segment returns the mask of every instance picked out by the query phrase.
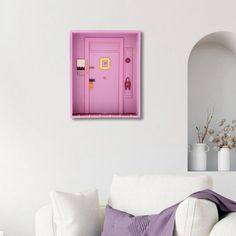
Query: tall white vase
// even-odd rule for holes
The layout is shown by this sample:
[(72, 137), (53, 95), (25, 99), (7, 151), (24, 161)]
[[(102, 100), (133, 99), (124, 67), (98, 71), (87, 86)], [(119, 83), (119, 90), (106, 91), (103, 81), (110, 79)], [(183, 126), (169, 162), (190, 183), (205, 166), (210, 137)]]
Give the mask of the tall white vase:
[(192, 171), (206, 171), (207, 169), (207, 153), (209, 150), (209, 146), (203, 143), (195, 143), (197, 144), (190, 145), (190, 149), (189, 164), (189, 169)]
[(221, 171), (229, 171), (230, 169), (230, 149), (226, 147), (221, 148), (218, 152), (218, 170)]

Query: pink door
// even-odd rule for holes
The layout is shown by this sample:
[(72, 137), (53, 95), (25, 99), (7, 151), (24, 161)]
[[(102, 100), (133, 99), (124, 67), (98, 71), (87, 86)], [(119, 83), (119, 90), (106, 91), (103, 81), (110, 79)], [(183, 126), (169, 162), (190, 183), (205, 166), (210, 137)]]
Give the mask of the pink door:
[(119, 114), (123, 113), (123, 88), (122, 83), (123, 79), (123, 39), (119, 38), (85, 38), (85, 58), (87, 65), (86, 64), (85, 81), (85, 113), (101, 114)]

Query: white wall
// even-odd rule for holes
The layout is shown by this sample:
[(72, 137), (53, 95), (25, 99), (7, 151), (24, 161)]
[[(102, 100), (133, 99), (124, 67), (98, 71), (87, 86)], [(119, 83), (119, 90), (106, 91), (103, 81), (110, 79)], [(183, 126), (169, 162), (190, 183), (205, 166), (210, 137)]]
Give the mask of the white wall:
[[(198, 45), (196, 45), (192, 52), (189, 60), (188, 81), (188, 136), (189, 144), (197, 143), (197, 135), (195, 127), (201, 124), (203, 128), (206, 118), (208, 109), (212, 110), (214, 107), (214, 116), (211, 127), (217, 130), (218, 128), (219, 119), (226, 118), (228, 123), (236, 118), (235, 104), (236, 90), (236, 54), (232, 51), (218, 43), (211, 43), (213, 42), (203, 43), (200, 41)], [(212, 150), (213, 145), (210, 144), (206, 138), (205, 142), (211, 147), (211, 149), (208, 155), (208, 170), (217, 170), (217, 152)], [(236, 150), (231, 150), (231, 170), (236, 170)]]
[[(0, 125), (0, 227), (6, 232), (6, 236), (33, 236), (34, 212), (43, 204), (48, 202), (48, 193), (52, 188), (67, 191), (77, 191), (84, 188), (95, 186), (99, 188), (102, 198), (107, 197), (112, 175), (116, 173), (126, 174), (131, 173), (139, 174), (148, 173), (186, 173), (187, 165), (187, 65), (189, 53), (197, 41), (208, 33), (221, 30), (236, 31), (235, 18), (236, 1), (232, 0), (200, 0), (196, 1), (182, 0), (176, 1), (164, 0), (122, 0), (118, 1), (104, 0), (73, 0), (69, 1), (63, 0), (1, 0), (0, 6)], [(100, 120), (74, 121), (69, 118), (69, 33), (70, 29), (138, 29), (143, 31), (143, 120)], [(236, 184), (232, 181), (226, 185), (224, 184), (236, 175), (223, 173), (215, 176), (216, 189), (236, 198)]]

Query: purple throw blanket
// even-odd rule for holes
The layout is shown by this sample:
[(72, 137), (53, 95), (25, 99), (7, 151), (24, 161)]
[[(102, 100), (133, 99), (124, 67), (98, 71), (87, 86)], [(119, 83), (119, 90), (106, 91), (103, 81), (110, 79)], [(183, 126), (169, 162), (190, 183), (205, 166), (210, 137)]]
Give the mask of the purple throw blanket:
[[(178, 206), (181, 202), (180, 202), (164, 210), (160, 213), (155, 215), (145, 216), (134, 216), (130, 214), (120, 211), (113, 209), (109, 206), (107, 206), (102, 236), (172, 236), (174, 231), (175, 218), (175, 214)], [(216, 204), (217, 206), (220, 218), (224, 216), (227, 213), (236, 212), (236, 202), (226, 198), (210, 190), (204, 190), (192, 194), (189, 196), (201, 199), (205, 199), (210, 201)]]

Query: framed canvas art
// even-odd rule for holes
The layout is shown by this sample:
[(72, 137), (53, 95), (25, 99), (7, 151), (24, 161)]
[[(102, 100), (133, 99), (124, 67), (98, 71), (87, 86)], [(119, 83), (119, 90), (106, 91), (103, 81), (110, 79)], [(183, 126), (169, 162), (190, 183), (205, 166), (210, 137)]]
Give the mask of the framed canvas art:
[(141, 118), (141, 100), (140, 96), (141, 92), (141, 31), (71, 31), (71, 50), (70, 54), (71, 64), (71, 118)]

